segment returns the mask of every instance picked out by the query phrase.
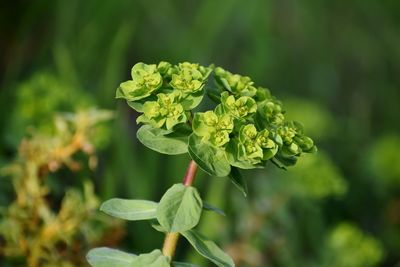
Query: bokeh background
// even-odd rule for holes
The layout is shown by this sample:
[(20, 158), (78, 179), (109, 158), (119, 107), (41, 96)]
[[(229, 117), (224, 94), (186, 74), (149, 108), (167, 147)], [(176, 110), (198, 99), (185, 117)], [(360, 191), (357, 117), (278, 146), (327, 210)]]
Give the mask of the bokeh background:
[[(285, 172), (271, 165), (264, 171), (244, 172), (250, 191), (247, 200), (227, 179), (210, 177), (200, 172), (196, 185), (206, 200), (226, 211), (227, 217), (206, 213), (199, 228), (231, 254), (239, 266), (310, 267), (337, 267), (400, 266), (400, 2), (395, 0), (367, 1), (255, 0), (251, 1), (179, 0), (172, 1), (126, 0), (103, 1), (55, 0), (20, 1), (2, 1), (0, 10), (0, 168), (16, 158), (18, 145), (31, 127), (45, 132), (56, 112), (73, 111), (91, 105), (115, 111), (115, 117), (103, 132), (103, 140), (99, 151), (99, 168), (89, 176), (95, 185), (95, 192), (102, 201), (113, 197), (158, 199), (171, 184), (179, 182), (184, 174), (188, 156), (163, 156), (144, 148), (135, 138), (137, 114), (122, 101), (114, 100), (115, 90), (121, 81), (129, 80), (130, 68), (137, 62), (155, 63), (164, 60), (174, 63), (189, 61), (206, 65), (214, 63), (235, 72), (248, 75), (258, 84), (268, 87), (284, 104), (288, 117), (302, 121), (308, 134), (316, 141), (319, 152), (301, 160), (297, 166)], [(124, 225), (125, 235), (115, 246), (134, 253), (147, 252), (162, 245), (163, 236), (143, 221)], [(80, 176), (62, 172), (49, 178), (50, 187), (56, 194), (63, 195), (66, 187), (77, 186), (81, 183)], [(15, 197), (10, 179), (3, 176), (0, 180), (0, 205), (4, 211)], [(213, 266), (195, 255), (187, 243), (181, 241), (176, 258), (205, 266)], [(5, 256), (0, 254), (0, 266), (24, 266)]]

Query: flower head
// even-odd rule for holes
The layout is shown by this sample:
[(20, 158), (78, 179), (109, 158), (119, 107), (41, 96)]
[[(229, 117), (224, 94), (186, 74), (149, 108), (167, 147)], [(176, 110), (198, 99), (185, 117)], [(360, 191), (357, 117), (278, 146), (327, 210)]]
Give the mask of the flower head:
[(139, 100), (145, 98), (149, 96), (156, 90), (161, 87), (163, 81), (161, 75), (158, 71), (156, 65), (154, 64), (149, 65), (144, 63), (138, 63), (133, 66), (131, 73), (132, 80), (121, 83), (117, 91), (117, 98), (124, 98), (129, 101), (134, 101)]
[(247, 125), (243, 125), (240, 129), (238, 138), (234, 142), (234, 149), (230, 152), (236, 154), (233, 158), (242, 163), (246, 163), (247, 165), (254, 166), (260, 163), (273, 157), (276, 153), (278, 149), (278, 144), (275, 143), (273, 139), (270, 138), (271, 133), (266, 129), (258, 132), (254, 124), (247, 124)]
[(257, 110), (257, 106), (255, 100), (250, 97), (246, 96), (242, 96), (236, 99), (233, 95), (229, 95), (229, 93), (224, 91), (221, 95), (221, 102), (225, 110), (229, 113), (236, 118), (246, 118), (250, 116), (256, 112)]
[(203, 140), (208, 141), (214, 146), (221, 147), (230, 141), (229, 135), (232, 131), (234, 126), (232, 117), (228, 114), (219, 114), (213, 111), (208, 111), (203, 113), (197, 113), (195, 114), (192, 126), (195, 134), (203, 138)]
[(283, 114), (281, 105), (278, 101), (270, 99), (267, 99), (263, 101), (258, 103), (258, 108), (257, 108), (259, 115), (260, 113), (261, 118), (265, 120), (265, 122), (276, 125), (282, 124), (284, 122), (285, 118)]
[(170, 130), (176, 125), (180, 123), (186, 122), (187, 118), (185, 114), (182, 106), (179, 102), (180, 95), (176, 93), (172, 93), (168, 94), (161, 93), (157, 95), (157, 101), (148, 101), (144, 104), (143, 109), (143, 114), (137, 118), (137, 123), (141, 122), (146, 123), (156, 128), (164, 128)]
[(195, 93), (199, 91), (204, 87), (204, 83), (212, 69), (201, 66), (191, 63), (185, 62), (179, 64), (172, 75), (172, 79), (170, 84), (173, 88), (178, 90), (186, 94), (190, 94)]
[(255, 95), (257, 91), (257, 90), (254, 86), (254, 82), (247, 76), (242, 76), (238, 74), (232, 74), (231, 72), (227, 71), (220, 67), (215, 68), (215, 74), (217, 79), (219, 79), (225, 88), (226, 89), (235, 95), (242, 96), (247, 96), (251, 97)]
[(163, 61), (161, 61), (157, 66), (157, 68), (160, 73), (163, 77), (168, 75), (170, 73), (172, 66), (169, 62)]
[(304, 135), (302, 125), (297, 122), (287, 122), (280, 126), (277, 130), (277, 134), (281, 137), (283, 142), (283, 146), (282, 150), (287, 154), (292, 155), (298, 155), (302, 152), (312, 152), (315, 148), (314, 144), (312, 139)]
[(256, 95), (254, 97), (257, 102), (260, 102), (267, 99), (274, 99), (270, 92), (267, 88), (259, 87), (258, 86), (256, 93)]

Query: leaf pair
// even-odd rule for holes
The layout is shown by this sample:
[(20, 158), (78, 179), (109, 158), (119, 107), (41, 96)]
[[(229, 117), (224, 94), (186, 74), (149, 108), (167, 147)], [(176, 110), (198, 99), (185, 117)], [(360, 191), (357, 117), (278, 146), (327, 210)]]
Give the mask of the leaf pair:
[[(164, 194), (159, 203), (151, 201), (143, 200), (112, 199), (103, 203), (100, 209), (104, 212), (112, 216), (123, 219), (132, 221), (157, 219), (159, 225), (155, 227), (156, 230), (164, 232), (180, 232), (200, 254), (213, 262), (218, 266), (234, 266), (232, 259), (225, 253), (212, 241), (208, 240), (203, 236), (192, 229), (198, 224), (203, 209), (211, 210), (221, 214), (222, 211), (208, 204), (203, 204), (198, 192), (194, 187), (175, 184)], [(137, 256), (116, 250), (104, 248), (99, 248), (90, 251), (88, 255), (88, 261), (94, 267), (143, 267), (147, 266), (162, 267), (168, 267), (170, 261), (167, 257), (163, 256), (159, 250), (155, 250), (150, 253)], [(174, 261), (173, 266), (194, 266), (186, 263), (175, 263)]]
[(132, 221), (157, 219), (161, 226), (168, 232), (182, 232), (191, 229), (197, 225), (200, 219), (203, 204), (198, 192), (194, 187), (186, 186), (182, 184), (175, 184), (164, 194), (159, 203), (153, 202), (154, 201), (140, 200), (112, 199), (103, 203), (100, 210), (112, 216), (123, 219)]
[[(104, 248), (97, 248), (90, 251), (87, 256), (87, 259), (91, 266), (98, 267), (146, 267), (150, 266), (155, 267), (170, 267), (169, 259), (163, 255), (160, 250), (154, 250), (150, 253), (138, 255), (127, 253), (119, 250), (107, 248), (103, 247)], [(173, 267), (198, 267), (187, 263), (173, 262)]]

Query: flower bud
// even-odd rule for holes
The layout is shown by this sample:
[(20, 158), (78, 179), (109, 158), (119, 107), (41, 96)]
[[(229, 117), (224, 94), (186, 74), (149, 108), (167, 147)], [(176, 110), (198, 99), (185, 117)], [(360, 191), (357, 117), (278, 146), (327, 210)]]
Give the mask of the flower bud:
[(172, 66), (169, 62), (161, 61), (157, 66), (157, 68), (159, 72), (162, 76), (168, 76), (169, 71)]
[(217, 79), (219, 79), (226, 89), (235, 95), (242, 96), (247, 96), (251, 97), (255, 95), (257, 90), (254, 86), (254, 82), (247, 76), (242, 76), (238, 74), (232, 74), (231, 72), (227, 71), (220, 67), (217, 67), (214, 71)]
[(242, 126), (239, 132), (239, 138), (240, 142), (244, 143), (248, 141), (249, 140), (254, 140), (257, 136), (257, 131), (256, 127), (252, 124), (250, 124)]
[(282, 108), (279, 102), (278, 102), (274, 100), (268, 99), (263, 101), (258, 104), (258, 112), (264, 120), (265, 119), (268, 123), (278, 125), (283, 123), (285, 118), (282, 112)]

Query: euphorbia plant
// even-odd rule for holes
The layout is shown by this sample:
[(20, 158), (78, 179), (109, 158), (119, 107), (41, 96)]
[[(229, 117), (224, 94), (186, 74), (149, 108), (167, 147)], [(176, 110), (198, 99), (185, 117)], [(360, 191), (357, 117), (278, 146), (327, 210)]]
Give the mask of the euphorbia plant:
[[(223, 177), (227, 175), (246, 196), (247, 192), (246, 182), (238, 169), (264, 168), (269, 161), (281, 168), (295, 164), (301, 153), (309, 153), (316, 150), (312, 139), (304, 135), (303, 129), (300, 123), (286, 120), (281, 103), (267, 89), (255, 85), (249, 77), (231, 73), (219, 67), (210, 66), (206, 67), (186, 62), (175, 65), (162, 61), (158, 65), (154, 64), (137, 63), (132, 69), (132, 80), (121, 83), (115, 97), (125, 99), (130, 107), (142, 114), (136, 120), (144, 125), (137, 132), (138, 139), (147, 147), (160, 153), (172, 155), (188, 153), (192, 159), (182, 183), (173, 185), (163, 196), (159, 202), (140, 200), (112, 199), (103, 203), (101, 210), (109, 215), (126, 220), (149, 220), (155, 229), (166, 234), (163, 247), (146, 254), (135, 255), (107, 248), (98, 248), (90, 251), (87, 258), (92, 267), (138, 267), (195, 266), (188, 263), (179, 263), (172, 260), (179, 236), (185, 237), (198, 253), (210, 260), (218, 266), (234, 266), (234, 261), (213, 242), (194, 230), (200, 219), (203, 209), (219, 210), (203, 202), (197, 190), (193, 185), (198, 166), (209, 175)], [(213, 109), (203, 111), (202, 101), (207, 97), (215, 103)], [(212, 74), (214, 83), (210, 82)]]

